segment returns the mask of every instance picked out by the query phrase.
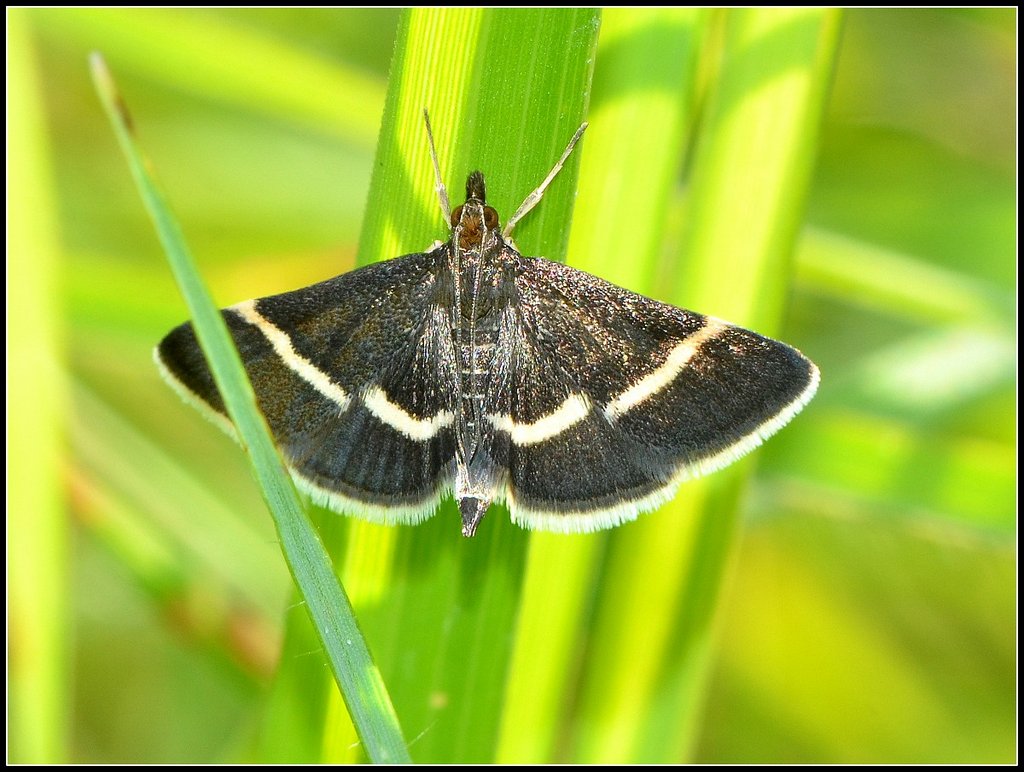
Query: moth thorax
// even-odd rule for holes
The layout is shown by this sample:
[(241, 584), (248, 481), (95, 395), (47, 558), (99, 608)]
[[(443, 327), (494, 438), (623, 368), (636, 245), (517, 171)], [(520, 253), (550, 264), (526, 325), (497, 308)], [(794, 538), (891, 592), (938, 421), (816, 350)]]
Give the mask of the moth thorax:
[(479, 325), (490, 317), (496, 305), (496, 276), (493, 267), (473, 253), (464, 254), (463, 268), (461, 275), (461, 294), (459, 307), (463, 327)]

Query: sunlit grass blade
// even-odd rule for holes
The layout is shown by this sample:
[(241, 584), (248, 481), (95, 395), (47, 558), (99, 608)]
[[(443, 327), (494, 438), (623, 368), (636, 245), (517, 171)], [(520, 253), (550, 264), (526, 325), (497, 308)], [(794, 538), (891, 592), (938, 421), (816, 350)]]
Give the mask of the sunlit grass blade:
[[(486, 174), (488, 201), (506, 220), (548, 171), (584, 118), (598, 24), (597, 12), (544, 9), (521, 11), (454, 9), (450, 11), (418, 11), (408, 15), (400, 29), (368, 206), (358, 260), (363, 264), (424, 248), (440, 236), (446, 237), (448, 226), (441, 217), (423, 122), (423, 109), (430, 111), (442, 175), (452, 201), (462, 203), (466, 175), (476, 168)], [(544, 206), (536, 208), (516, 229), (516, 241), (529, 245), (529, 252), (552, 258), (564, 258), (571, 216), (575, 174), (583, 145), (544, 196)]]
[(994, 284), (985, 282), (974, 276), (930, 263), (923, 259), (849, 238), (838, 233), (808, 227), (802, 234), (797, 255), (796, 280), (816, 292), (844, 299), (854, 299), (863, 309), (923, 323), (995, 323), (1010, 328), (1014, 318), (1014, 297)]
[[(799, 472), (801, 482), (809, 495), (826, 491), (867, 512), (888, 514), (927, 523), (930, 519), (936, 527), (948, 528), (955, 524), (980, 534), (1010, 537), (1016, 525), (1017, 464), (1006, 445), (981, 438), (957, 437), (937, 437), (934, 432), (914, 430), (902, 422), (859, 411), (828, 411), (803, 432), (805, 442), (788, 444), (774, 452), (773, 460)], [(893, 486), (894, 469), (941, 469), (943, 474), (904, 482), (898, 489)]]
[[(423, 108), (430, 110), (443, 178), (453, 201), (461, 203), (467, 173), (478, 168), (486, 174), (488, 201), (506, 219), (549, 170), (584, 117), (598, 23), (596, 10), (417, 9), (405, 15), (400, 28), (359, 256), (361, 264), (421, 250), (449, 234), (438, 205), (423, 120)], [(471, 541), (461, 537), (457, 512), (446, 504), (432, 520), (415, 528), (388, 528), (351, 520), (338, 540), (345, 580), (411, 737), (417, 737), (410, 747), (417, 761), (486, 762), (494, 759), (513, 626), (518, 605), (528, 535), (510, 523), (506, 512), (494, 510)], [(526, 252), (556, 258), (564, 257), (579, 153), (574, 155), (542, 202), (516, 230), (516, 241)], [(350, 734), (329, 718), (337, 712), (328, 707), (325, 756), (334, 761), (359, 758)]]
[(222, 318), (197, 273), (178, 226), (152, 176), (150, 166), (135, 143), (131, 121), (102, 59), (95, 54), (91, 62), (96, 86), (145, 203), (151, 215), (174, 272), (191, 311), (196, 331), (235, 427), (252, 460), (253, 468), (275, 521), (284, 555), (316, 628), (329, 663), (370, 760), (395, 763), (409, 760), (397, 719), (382, 680), (370, 656), (347, 599), (331, 567), (330, 560), (311, 525), (255, 403), (254, 396)]
[[(670, 194), (679, 173), (690, 123), (697, 48), (705, 13), (691, 9), (639, 9), (604, 10), (594, 78), (594, 88), (567, 263), (647, 295), (655, 291), (655, 274), (664, 239)], [(503, 720), (499, 761), (515, 763), (551, 761), (569, 718), (567, 714), (579, 672), (579, 652), (590, 644), (585, 631), (607, 534), (565, 536), (539, 533), (532, 537)], [(621, 663), (629, 669), (635, 653)]]
[(26, 10), (8, 10), (7, 105), (8, 110), (7, 309), (7, 521), (9, 762), (48, 764), (67, 762), (67, 713), (70, 704), (68, 679), (69, 611), (67, 523), (63, 506), (62, 476), (64, 391), (62, 332), (59, 316), (57, 221), (47, 131)]
[[(672, 267), (673, 287), (662, 299), (772, 334), (778, 326), (787, 285), (789, 255), (799, 226), (835, 44), (838, 14), (831, 11), (726, 11), (721, 67), (713, 76), (712, 93), (694, 164), (682, 259)], [(742, 464), (682, 488), (674, 503), (613, 536), (597, 611), (593, 647), (584, 678), (576, 759), (607, 763), (638, 761), (674, 761), (690, 759), (713, 645), (713, 626), (720, 588), (732, 548), (741, 480), (749, 464)], [(622, 668), (622, 650), (639, 653)]]

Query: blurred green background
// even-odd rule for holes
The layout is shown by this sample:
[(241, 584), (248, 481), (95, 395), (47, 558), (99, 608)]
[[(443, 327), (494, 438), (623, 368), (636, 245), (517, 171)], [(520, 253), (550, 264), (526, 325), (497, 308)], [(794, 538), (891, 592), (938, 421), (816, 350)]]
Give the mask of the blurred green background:
[[(135, 761), (230, 761), (249, 758), (275, 672), (290, 587), (270, 522), (239, 449), (175, 398), (150, 364), (152, 345), (185, 315), (184, 307), (87, 76), (86, 54), (102, 50), (118, 80), (208, 284), (223, 305), (312, 283), (353, 266), (399, 16), (397, 10), (39, 10), (8, 11), (8, 567), (10, 760)], [(691, 759), (706, 762), (1013, 762), (1016, 751), (1016, 10), (853, 10), (845, 13), (782, 337), (815, 359), (823, 373), (823, 388), (806, 412), (761, 450), (742, 501), (743, 522), (717, 618), (717, 644)], [(678, 181), (680, 219), (685, 216), (686, 170)], [(405, 726), (407, 740), (430, 728)]]

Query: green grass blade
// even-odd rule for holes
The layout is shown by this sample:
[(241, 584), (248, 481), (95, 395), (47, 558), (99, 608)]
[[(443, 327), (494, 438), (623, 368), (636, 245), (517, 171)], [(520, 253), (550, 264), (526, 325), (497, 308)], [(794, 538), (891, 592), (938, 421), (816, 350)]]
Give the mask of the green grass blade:
[[(736, 11), (727, 20), (724, 62), (703, 143), (695, 163), (688, 240), (683, 244), (688, 265), (696, 271), (686, 279), (697, 302), (721, 315), (774, 336), (779, 331), (791, 281), (794, 244), (801, 226), (837, 49), (841, 13), (828, 9)], [(677, 601), (667, 656), (660, 672), (661, 688), (652, 702), (655, 718), (646, 725), (637, 756), (640, 760), (666, 755), (689, 759), (701, 720), (703, 698), (715, 636), (714, 624), (723, 582), (735, 544), (733, 536), (744, 481), (754, 464), (746, 464), (706, 486), (707, 503), (698, 518), (684, 593)], [(768, 71), (762, 66), (765, 60), (774, 63)]]
[[(651, 293), (665, 233), (669, 196), (679, 171), (692, 112), (692, 98), (698, 42), (705, 14), (691, 9), (628, 9), (605, 10), (597, 56), (586, 153), (583, 158), (568, 263), (640, 292)], [(579, 652), (587, 646), (586, 623), (608, 533), (567, 536), (539, 533), (531, 538), (523, 598), (503, 720), (499, 760), (508, 763), (540, 763), (552, 760), (558, 740), (566, 730), (568, 702), (578, 676)]]
[(8, 11), (8, 100), (7, 363), (7, 477), (8, 635), (9, 762), (51, 764), (67, 762), (68, 658), (68, 537), (61, 482), (64, 384), (61, 322), (59, 318), (57, 219), (48, 142), (27, 12), (19, 9)]
[(311, 526), (256, 405), (255, 398), (221, 316), (198, 275), (177, 224), (154, 181), (148, 163), (134, 141), (130, 119), (103, 61), (96, 55), (92, 60), (94, 80), (110, 119), (193, 316), (196, 331), (237, 431), (253, 462), (253, 468), (272, 513), (286, 559), (312, 619), (355, 726), (371, 760), (382, 762), (404, 762), (409, 758), (393, 708), (377, 668), (371, 658), (344, 592), (333, 572), (326, 552)]
[[(693, 189), (687, 214), (689, 227), (684, 247), (689, 271), (686, 289), (696, 285), (704, 303), (712, 303), (718, 313), (737, 322), (774, 331), (781, 321), (794, 242), (802, 221), (807, 188), (817, 151), (817, 136), (834, 59), (839, 14), (818, 10), (796, 11), (746, 11), (728, 14), (723, 63), (693, 175)], [(751, 271), (731, 270), (734, 263)]]
[[(506, 219), (549, 170), (585, 116), (598, 22), (596, 10), (533, 9), (527, 10), (417, 9), (402, 17), (359, 256), (361, 264), (420, 250), (449, 235), (438, 205), (421, 112), (430, 109), (442, 173), (454, 206), (462, 202), (466, 174), (478, 168), (487, 176), (489, 202)], [(387, 528), (350, 520), (342, 536), (343, 574), (410, 735), (419, 735), (410, 748), (418, 762), (493, 762), (513, 629), (518, 607), (528, 534), (512, 525), (504, 511), (494, 510), (471, 541), (460, 536), (457, 511), (447, 503), (432, 520), (415, 528)], [(541, 203), (516, 229), (516, 240), (525, 253), (564, 258), (580, 153), (576, 151)], [(338, 728), (324, 739), (331, 760), (354, 759), (350, 737)]]
[[(442, 174), (454, 207), (464, 199), (465, 177), (476, 168), (486, 174), (488, 201), (506, 219), (542, 179), (584, 118), (598, 22), (595, 11), (453, 9), (449, 11), (416, 11), (405, 20), (400, 32), (383, 121), (359, 257), (361, 264), (423, 249), (435, 239), (447, 237), (448, 226), (441, 218), (423, 123), (423, 108), (430, 110)], [(582, 156), (579, 150), (546, 193), (544, 200), (516, 229), (516, 238), (531, 253), (564, 260), (572, 209), (575, 171)]]
[(1015, 296), (995, 283), (918, 258), (818, 228), (807, 228), (802, 235), (797, 255), (796, 280), (820, 293), (840, 298), (855, 298), (858, 306), (870, 312), (879, 312), (918, 323), (945, 324), (966, 322), (971, 324), (1000, 325), (1008, 329), (1014, 325)]
[[(721, 70), (714, 76), (711, 101), (694, 166), (684, 242), (684, 259), (672, 266), (672, 288), (659, 292), (660, 298), (772, 334), (778, 324), (788, 279), (788, 259), (801, 217), (836, 36), (837, 13), (829, 11), (727, 11)], [(713, 625), (722, 580), (732, 548), (740, 486), (747, 463), (684, 486), (672, 504), (613, 535), (597, 609), (593, 648), (584, 677), (577, 741), (578, 760), (608, 762), (687, 760), (702, 716), (700, 708), (713, 642)], [(622, 651), (634, 653), (624, 664)]]

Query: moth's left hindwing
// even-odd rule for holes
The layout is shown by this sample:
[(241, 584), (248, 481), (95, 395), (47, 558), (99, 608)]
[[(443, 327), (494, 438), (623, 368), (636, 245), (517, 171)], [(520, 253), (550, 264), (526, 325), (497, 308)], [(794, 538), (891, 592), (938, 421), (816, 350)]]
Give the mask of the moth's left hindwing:
[[(450, 487), (455, 450), (454, 419), (458, 387), (450, 314), (452, 290), (440, 268), (445, 256), (438, 250), (375, 264), (294, 292), (241, 303), (222, 312), (241, 355), (261, 409), (298, 483), (323, 504), (380, 522), (416, 522), (430, 516), (444, 492)], [(173, 330), (159, 345), (156, 358), (168, 380), (187, 399), (224, 420), (226, 411), (189, 322)]]

